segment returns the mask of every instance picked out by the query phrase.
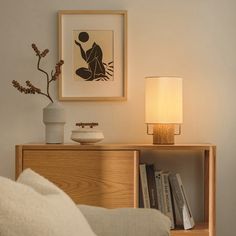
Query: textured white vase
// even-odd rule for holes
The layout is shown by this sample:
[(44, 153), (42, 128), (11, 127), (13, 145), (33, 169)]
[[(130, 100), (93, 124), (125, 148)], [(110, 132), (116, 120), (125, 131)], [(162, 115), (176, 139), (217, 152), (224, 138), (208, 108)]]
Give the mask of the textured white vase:
[(64, 142), (64, 127), (66, 119), (65, 118), (65, 111), (62, 105), (61, 105), (57, 102), (52, 102), (54, 103), (49, 103), (43, 110), (43, 121), (45, 125), (45, 142), (49, 144), (59, 144)]

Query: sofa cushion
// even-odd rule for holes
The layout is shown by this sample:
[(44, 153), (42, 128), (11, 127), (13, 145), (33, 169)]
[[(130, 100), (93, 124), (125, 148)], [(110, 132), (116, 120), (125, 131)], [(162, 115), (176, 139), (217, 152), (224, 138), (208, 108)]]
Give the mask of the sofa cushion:
[(79, 236), (77, 235), (86, 236), (95, 236), (89, 225), (84, 217), (70, 198), (63, 191), (43, 177), (29, 169), (27, 169), (21, 174), (16, 182), (0, 176), (0, 235), (3, 236)]
[(155, 209), (131, 208), (109, 209), (84, 205), (78, 205), (78, 207), (87, 219), (91, 227), (95, 233), (99, 236), (148, 236), (168, 236), (170, 231), (170, 221), (168, 217), (167, 217), (159, 211)]

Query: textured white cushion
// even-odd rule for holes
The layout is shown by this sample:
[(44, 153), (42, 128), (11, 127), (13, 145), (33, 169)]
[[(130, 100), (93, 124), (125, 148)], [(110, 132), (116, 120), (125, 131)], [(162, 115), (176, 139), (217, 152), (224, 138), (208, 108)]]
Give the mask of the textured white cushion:
[(16, 182), (6, 178), (0, 177), (0, 235), (3, 236), (96, 236), (93, 232), (82, 214), (72, 200), (61, 190), (48, 180), (29, 169), (26, 169), (20, 176)]
[(97, 235), (102, 236), (168, 236), (170, 233), (170, 226), (171, 224), (169, 218), (167, 217), (159, 211), (154, 209), (140, 209), (128, 208), (112, 209), (108, 209), (97, 207), (82, 205), (77, 205), (83, 214), (87, 219), (91, 227)]

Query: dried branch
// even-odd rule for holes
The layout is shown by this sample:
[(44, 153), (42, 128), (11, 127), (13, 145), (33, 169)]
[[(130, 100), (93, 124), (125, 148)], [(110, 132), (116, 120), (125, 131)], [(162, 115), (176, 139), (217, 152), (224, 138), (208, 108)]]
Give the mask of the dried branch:
[(54, 74), (52, 70), (51, 76), (51, 80), (49, 82), (53, 81), (54, 79), (54, 81), (58, 79), (60, 74), (61, 74), (61, 66), (65, 63), (63, 62), (65, 61), (61, 60), (56, 64), (55, 69), (55, 70)]
[(15, 80), (13, 80), (12, 83), (13, 85), (19, 92), (27, 94), (33, 94), (41, 92), (40, 89), (35, 89), (31, 87), (29, 88), (24, 87), (21, 85), (20, 84), (20, 83)]
[(27, 87), (22, 86), (18, 81), (14, 80), (12, 81), (13, 87), (14, 87), (20, 92), (26, 94), (40, 94), (47, 97), (52, 103), (53, 101), (52, 97), (51, 99), (49, 88), (50, 88), (50, 83), (58, 79), (60, 74), (61, 74), (61, 66), (65, 63), (63, 62), (65, 61), (61, 60), (56, 64), (55, 68), (55, 72), (51, 71), (51, 78), (49, 78), (49, 74), (44, 70), (40, 67), (40, 63), (42, 58), (46, 57), (46, 56), (49, 52), (49, 50), (47, 49), (43, 50), (42, 54), (40, 51), (34, 43), (33, 42), (32, 47), (35, 52), (37, 57), (38, 57), (37, 68), (40, 71), (46, 76), (47, 86), (46, 92), (42, 92), (41, 89), (40, 89), (35, 86), (28, 80), (26, 81), (26, 85)]

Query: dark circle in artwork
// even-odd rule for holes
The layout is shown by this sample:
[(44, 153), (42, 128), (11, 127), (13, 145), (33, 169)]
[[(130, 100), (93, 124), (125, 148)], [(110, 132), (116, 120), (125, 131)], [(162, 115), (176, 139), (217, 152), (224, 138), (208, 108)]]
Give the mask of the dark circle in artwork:
[(82, 42), (87, 42), (89, 38), (89, 36), (87, 32), (81, 32), (78, 37), (78, 39)]

